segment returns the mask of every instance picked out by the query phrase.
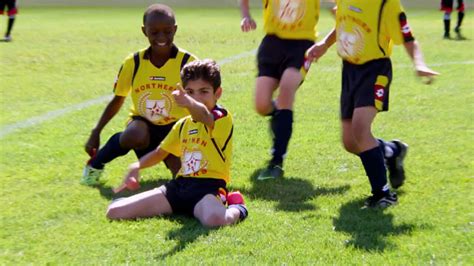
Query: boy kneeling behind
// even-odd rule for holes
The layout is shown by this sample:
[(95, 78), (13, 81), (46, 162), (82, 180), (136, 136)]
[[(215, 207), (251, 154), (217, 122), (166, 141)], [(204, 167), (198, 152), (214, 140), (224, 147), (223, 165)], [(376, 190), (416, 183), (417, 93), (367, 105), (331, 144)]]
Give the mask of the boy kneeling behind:
[(184, 87), (178, 86), (178, 90), (172, 92), (177, 104), (188, 109), (191, 115), (179, 120), (167, 136), (156, 149), (129, 166), (129, 171), (125, 177), (124, 184), (130, 183), (134, 179), (139, 180), (139, 170), (158, 164), (170, 153), (181, 158), (181, 167), (176, 178), (157, 188), (126, 198), (114, 201), (108, 206), (107, 215), (108, 219), (129, 219), (155, 216), (174, 213), (193, 215), (205, 226), (213, 227), (232, 224), (247, 217), (248, 213), (242, 197), (232, 197), (234, 200), (228, 202), (228, 209), (224, 205), (219, 194), (226, 190), (226, 186), (230, 179), (230, 167), (232, 152), (232, 139), (233, 125), (231, 113), (216, 103), (222, 93), (220, 71), (219, 67), (213, 60), (201, 60), (188, 63), (181, 72), (181, 77)]

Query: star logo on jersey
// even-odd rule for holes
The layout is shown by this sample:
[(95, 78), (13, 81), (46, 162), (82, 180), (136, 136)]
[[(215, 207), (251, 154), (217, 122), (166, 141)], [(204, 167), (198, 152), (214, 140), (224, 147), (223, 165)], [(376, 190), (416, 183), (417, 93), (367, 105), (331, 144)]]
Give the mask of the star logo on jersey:
[(291, 24), (299, 22), (303, 17), (305, 13), (306, 9), (306, 0), (278, 0), (274, 2), (274, 14), (282, 23), (287, 24)]
[(352, 58), (359, 57), (365, 45), (363, 35), (363, 30), (357, 25), (353, 25), (349, 32), (346, 28), (345, 23), (341, 23), (338, 29), (339, 32), (337, 40), (338, 43), (337, 48), (339, 55), (344, 58)]
[(146, 111), (150, 118), (154, 119), (154, 116), (162, 116), (167, 117), (168, 115), (168, 113), (166, 109), (166, 105), (164, 100), (147, 100), (146, 105)]
[(161, 121), (165, 121), (170, 117), (171, 109), (171, 99), (165, 94), (161, 94), (162, 98), (160, 99), (151, 99), (157, 96), (152, 96), (152, 93), (144, 93), (137, 102), (138, 102), (137, 110), (140, 116), (147, 118), (151, 123), (157, 123)]
[(182, 156), (182, 166), (181, 171), (182, 175), (195, 175), (195, 176), (199, 174), (199, 171), (206, 172), (207, 172), (207, 164), (208, 164), (207, 160), (205, 160), (204, 161), (202, 152), (198, 150), (193, 150), (195, 151), (186, 151), (184, 152), (184, 156)]

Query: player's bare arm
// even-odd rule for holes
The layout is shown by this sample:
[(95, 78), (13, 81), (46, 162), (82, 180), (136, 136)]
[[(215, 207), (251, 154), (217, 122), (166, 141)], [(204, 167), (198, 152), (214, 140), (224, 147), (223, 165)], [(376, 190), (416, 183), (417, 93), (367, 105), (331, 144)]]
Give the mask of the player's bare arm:
[(249, 7), (249, 1), (247, 0), (240, 0), (240, 7), (242, 19), (241, 22), (241, 30), (244, 32), (248, 32), (256, 29), (256, 23), (253, 19), (250, 14)]
[(208, 109), (204, 104), (197, 101), (187, 94), (183, 87), (178, 83), (177, 89), (172, 93), (176, 101), (179, 106), (187, 108), (191, 115), (194, 121), (200, 122), (206, 125), (207, 127), (212, 128), (214, 127), (214, 119), (212, 115)]
[(426, 64), (423, 57), (420, 46), (416, 40), (408, 42), (404, 42), (404, 46), (414, 65), (417, 76), (422, 77), (426, 77), (428, 78), (424, 81), (426, 84), (430, 84), (434, 81), (434, 76), (439, 75), (439, 73), (430, 69)]
[(324, 39), (319, 42), (318, 42), (309, 48), (306, 53), (309, 61), (316, 61), (326, 53), (327, 49), (328, 49), (335, 43), (336, 39), (336, 33), (335, 29), (332, 29), (325, 37)]
[(91, 133), (88, 140), (85, 145), (85, 151), (92, 157), (99, 147), (100, 145), (100, 134), (102, 130), (107, 124), (118, 112), (122, 106), (125, 100), (125, 97), (119, 96), (115, 96), (109, 103), (102, 114), (97, 124)]

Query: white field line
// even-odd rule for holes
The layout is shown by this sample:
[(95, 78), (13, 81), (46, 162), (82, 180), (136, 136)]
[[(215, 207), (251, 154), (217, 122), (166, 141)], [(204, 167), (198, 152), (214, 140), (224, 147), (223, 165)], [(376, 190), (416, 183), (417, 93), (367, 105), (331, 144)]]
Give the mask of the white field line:
[(55, 119), (68, 113), (83, 109), (90, 106), (101, 103), (107, 100), (110, 100), (112, 96), (109, 95), (105, 96), (90, 100), (58, 110), (51, 111), (39, 116), (33, 117), (29, 119), (2, 127), (0, 131), (0, 138), (10, 134), (21, 129), (28, 128), (34, 126), (43, 122)]
[[(76, 104), (62, 109), (51, 111), (39, 116), (33, 117), (29, 119), (11, 124), (4, 126), (0, 129), (0, 139), (16, 131), (26, 128), (32, 127), (41, 123), (52, 120), (59, 117), (63, 116), (69, 113), (77, 111), (106, 101), (110, 101), (113, 96), (109, 95), (104, 96)], [(218, 64), (221, 66), (238, 60), (247, 57), (255, 55), (256, 49), (244, 52), (218, 61)]]
[[(112, 96), (109, 95), (90, 100), (77, 104), (61, 109), (49, 112), (39, 116), (33, 117), (24, 121), (19, 122), (4, 126), (0, 130), (0, 139), (14, 132), (22, 129), (31, 127), (39, 124), (43, 122), (49, 121), (54, 119), (65, 115), (71, 112), (77, 111), (93, 105), (101, 103), (110, 100)], [(217, 61), (220, 66), (224, 65), (256, 54), (256, 49), (249, 51), (245, 52)], [(474, 61), (456, 61), (452, 62), (449, 62), (430, 64), (431, 67), (450, 65), (467, 65), (474, 64)], [(330, 67), (318, 68), (316, 64), (317, 70), (325, 72), (338, 70), (342, 67)], [(394, 68), (405, 68), (412, 67), (412, 65), (398, 65)]]

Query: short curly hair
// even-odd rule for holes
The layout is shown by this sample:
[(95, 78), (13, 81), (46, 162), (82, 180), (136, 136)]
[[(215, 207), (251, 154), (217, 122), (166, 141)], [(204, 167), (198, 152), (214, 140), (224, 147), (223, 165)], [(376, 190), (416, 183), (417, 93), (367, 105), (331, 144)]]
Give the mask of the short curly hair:
[(168, 6), (163, 4), (153, 4), (148, 7), (144, 13), (143, 18), (143, 23), (145, 26), (147, 18), (150, 17), (158, 15), (166, 17), (172, 20), (175, 25), (176, 22), (175, 15), (173, 10)]
[(215, 92), (221, 85), (221, 81), (220, 68), (218, 64), (214, 60), (210, 59), (205, 59), (201, 60), (196, 60), (189, 63), (185, 65), (181, 71), (181, 79), (185, 88), (188, 82), (201, 79), (211, 84)]

